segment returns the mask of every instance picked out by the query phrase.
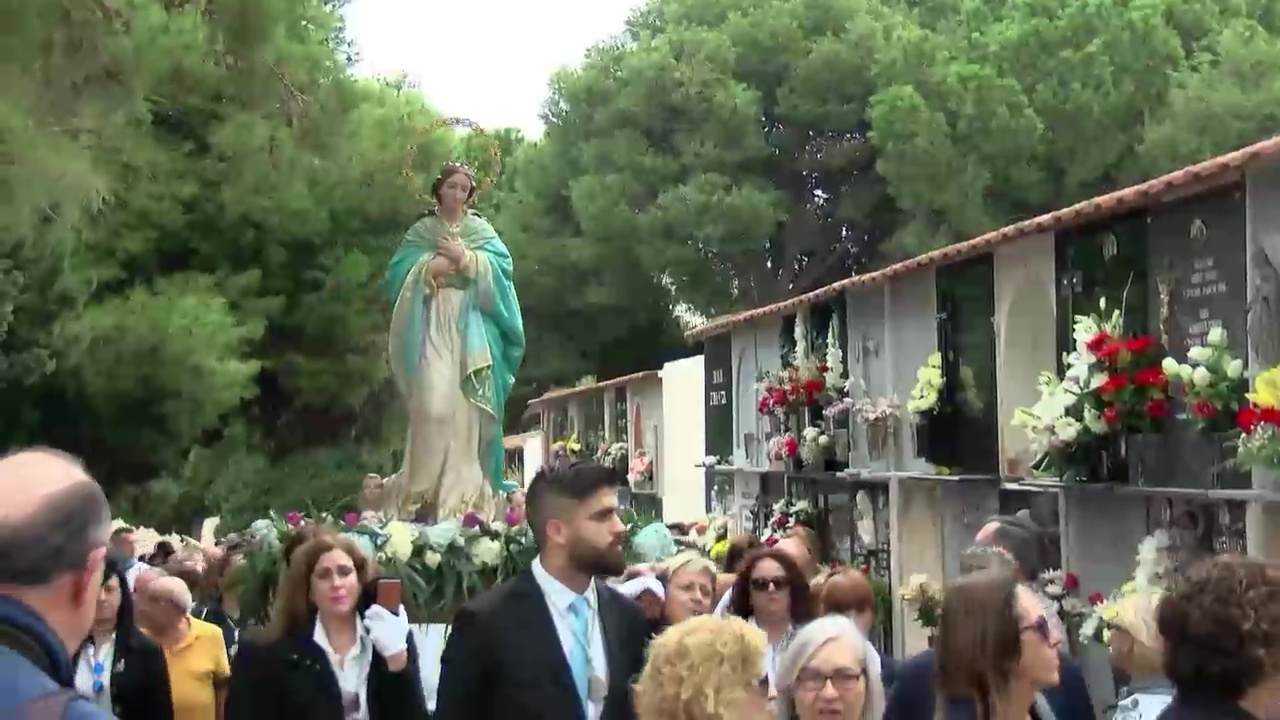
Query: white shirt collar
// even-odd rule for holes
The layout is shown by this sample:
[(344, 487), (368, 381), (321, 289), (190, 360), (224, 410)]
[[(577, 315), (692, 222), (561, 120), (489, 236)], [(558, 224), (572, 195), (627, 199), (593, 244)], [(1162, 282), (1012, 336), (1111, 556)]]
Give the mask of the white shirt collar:
[[(567, 613), (573, 602), (580, 596), (548, 573), (538, 556), (531, 564), (531, 569), (535, 579), (542, 592), (552, 606), (563, 612)], [(590, 582), (586, 591), (581, 597), (585, 598), (589, 607), (595, 609), (597, 602), (597, 591), (594, 577)]]
[[(353, 618), (356, 631), (357, 642), (349, 652), (343, 657), (344, 663), (364, 651), (370, 643), (366, 629), (358, 618)], [(333, 648), (318, 617), (314, 624), (313, 639), (326, 653), (331, 658), (339, 656)]]

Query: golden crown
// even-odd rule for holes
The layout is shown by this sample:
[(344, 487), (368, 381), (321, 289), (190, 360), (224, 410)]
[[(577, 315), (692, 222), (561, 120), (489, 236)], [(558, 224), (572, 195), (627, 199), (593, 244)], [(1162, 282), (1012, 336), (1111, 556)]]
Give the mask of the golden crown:
[(442, 164), (441, 173), (442, 174), (447, 171), (454, 170), (462, 172), (473, 178), (475, 177), (476, 173), (473, 167), (466, 163), (455, 161), (448, 161)]

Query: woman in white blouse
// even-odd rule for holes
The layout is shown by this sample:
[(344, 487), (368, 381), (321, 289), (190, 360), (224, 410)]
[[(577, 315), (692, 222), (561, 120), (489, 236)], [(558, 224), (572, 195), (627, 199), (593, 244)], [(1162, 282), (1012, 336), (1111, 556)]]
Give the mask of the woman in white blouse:
[(349, 539), (334, 535), (320, 535), (298, 548), (291, 557), (276, 598), (270, 624), (260, 636), (243, 638), (234, 660), (225, 716), (229, 720), (426, 720), (427, 711), (407, 616), (402, 606), (395, 614), (379, 606), (362, 602), (365, 587), (373, 580), (369, 562)]
[(812, 603), (808, 581), (798, 564), (785, 552), (772, 548), (765, 548), (754, 552), (746, 558), (731, 590), (732, 596), (729, 613), (747, 620), (765, 632), (768, 639), (766, 668), (772, 692), (777, 686), (777, 672), (782, 652), (796, 629), (813, 619)]
[(100, 588), (94, 623), (89, 636), (75, 658), (75, 690), (121, 720), (172, 720), (173, 714), (168, 674), (164, 655), (160, 648), (142, 634), (134, 624), (132, 599), (126, 579), (124, 559), (109, 555), (105, 564), (102, 584)]

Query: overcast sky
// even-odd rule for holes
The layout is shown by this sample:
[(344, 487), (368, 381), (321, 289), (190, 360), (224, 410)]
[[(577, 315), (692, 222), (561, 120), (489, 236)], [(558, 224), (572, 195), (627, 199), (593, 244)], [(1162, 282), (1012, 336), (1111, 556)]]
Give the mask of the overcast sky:
[(361, 74), (390, 75), (405, 73), (420, 86), (431, 105), (446, 116), (468, 117), (487, 129), (516, 126), (533, 138), (542, 132), (538, 117), (547, 94), (547, 84), (554, 71), (564, 66), (577, 66), (590, 46), (620, 31), (632, 8), (642, 4), (639, 0), (372, 0), (354, 0), (346, 12), (350, 34), (359, 48)]

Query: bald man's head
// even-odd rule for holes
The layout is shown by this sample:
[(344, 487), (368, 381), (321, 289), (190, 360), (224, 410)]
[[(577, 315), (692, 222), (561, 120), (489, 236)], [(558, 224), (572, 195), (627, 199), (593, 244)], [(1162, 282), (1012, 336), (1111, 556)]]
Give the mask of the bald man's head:
[(110, 507), (101, 489), (76, 458), (57, 450), (37, 448), (13, 452), (0, 459), (0, 516), (0, 586), (34, 588), (48, 585), (64, 574), (85, 569), (95, 551), (106, 549), (111, 521)]

